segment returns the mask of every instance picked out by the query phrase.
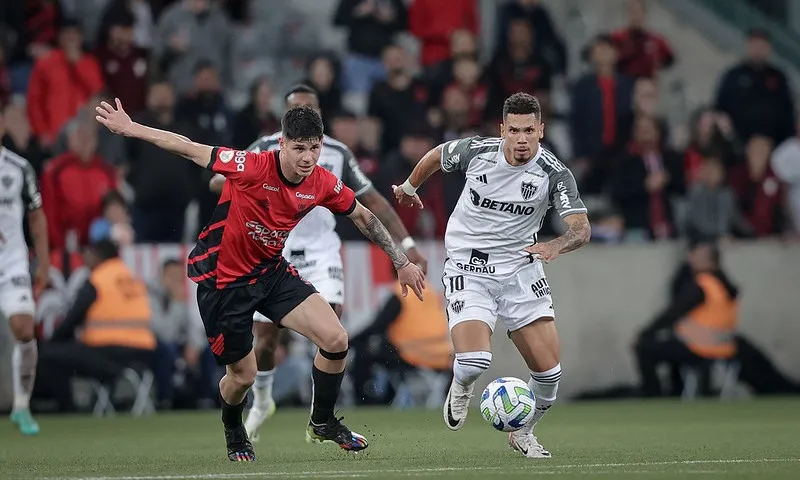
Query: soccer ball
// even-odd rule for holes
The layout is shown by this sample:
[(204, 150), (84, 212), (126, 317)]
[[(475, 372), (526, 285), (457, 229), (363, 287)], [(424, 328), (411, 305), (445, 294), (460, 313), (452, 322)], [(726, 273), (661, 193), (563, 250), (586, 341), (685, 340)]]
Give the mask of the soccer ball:
[(519, 430), (533, 418), (535, 403), (535, 396), (525, 381), (512, 377), (503, 377), (495, 380), (489, 384), (483, 392), (481, 397), (480, 408), (483, 418), (497, 430), (505, 432), (511, 432)]

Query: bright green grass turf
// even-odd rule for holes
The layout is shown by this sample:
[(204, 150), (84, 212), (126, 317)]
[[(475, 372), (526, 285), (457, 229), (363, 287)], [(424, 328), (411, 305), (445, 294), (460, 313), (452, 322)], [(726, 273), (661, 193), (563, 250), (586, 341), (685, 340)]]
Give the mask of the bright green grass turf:
[(526, 459), (508, 449), (505, 435), (490, 428), (474, 408), (463, 430), (453, 433), (444, 426), (440, 411), (399, 411), (384, 409), (364, 409), (344, 412), (349, 426), (372, 441), (369, 450), (353, 456), (332, 445), (309, 445), (303, 440), (308, 411), (281, 409), (267, 424), (257, 447), (258, 460), (255, 464), (231, 463), (226, 459), (219, 415), (215, 412), (162, 414), (140, 419), (123, 416), (108, 418), (40, 416), (42, 434), (37, 438), (21, 438), (9, 422), (0, 423), (0, 479), (37, 478), (90, 478), (156, 480), (247, 478), (291, 479), (306, 478), (377, 478), (384, 480), (399, 478), (489, 478), (499, 474), (504, 479), (547, 475), (562, 478), (696, 478), (800, 478), (800, 398), (721, 403), (714, 401), (690, 403), (660, 402), (580, 403), (557, 405), (537, 430), (540, 440), (554, 454), (551, 460)]

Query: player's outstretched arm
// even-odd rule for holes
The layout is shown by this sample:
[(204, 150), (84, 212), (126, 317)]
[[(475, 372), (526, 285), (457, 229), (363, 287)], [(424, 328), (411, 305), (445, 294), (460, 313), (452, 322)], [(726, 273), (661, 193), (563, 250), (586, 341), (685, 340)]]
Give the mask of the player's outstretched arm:
[(415, 206), (419, 208), (423, 208), (423, 204), (416, 192), (427, 179), (434, 173), (441, 168), (442, 144), (431, 150), (423, 156), (405, 182), (401, 186), (392, 185), (393, 192), (397, 200), (401, 205), (408, 206)]
[(422, 293), (425, 277), (421, 270), (407, 258), (400, 247), (396, 245), (388, 231), (375, 215), (361, 204), (356, 201), (356, 207), (348, 216), (366, 237), (385, 251), (390, 258), (398, 274), (398, 279), (403, 286), (403, 296), (407, 294), (407, 286), (411, 287), (414, 292), (421, 301), (423, 297)]
[(549, 262), (555, 259), (558, 255), (570, 252), (579, 248), (585, 245), (589, 242), (591, 235), (591, 226), (586, 213), (578, 213), (568, 215), (563, 218), (568, 227), (566, 232), (562, 235), (550, 241), (530, 246), (524, 250), (533, 255), (537, 255), (543, 262)]
[(184, 136), (171, 132), (148, 127), (132, 121), (128, 114), (123, 109), (121, 102), (117, 97), (116, 101), (116, 109), (105, 101), (96, 107), (96, 119), (114, 133), (128, 137), (135, 138), (151, 143), (162, 149), (184, 157), (205, 168), (211, 162), (212, 147), (194, 142)]

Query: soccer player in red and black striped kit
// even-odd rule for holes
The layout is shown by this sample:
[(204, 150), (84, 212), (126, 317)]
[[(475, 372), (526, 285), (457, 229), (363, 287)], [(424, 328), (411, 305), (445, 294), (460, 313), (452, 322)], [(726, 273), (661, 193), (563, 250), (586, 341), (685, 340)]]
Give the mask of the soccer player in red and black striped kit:
[(217, 207), (189, 257), (189, 276), (197, 285), (198, 306), (212, 350), (218, 362), (226, 367), (226, 374), (220, 382), (223, 421), (229, 459), (233, 461), (254, 461), (255, 455), (243, 425), (242, 414), (248, 390), (254, 382), (257, 368), (253, 350), (252, 318), (256, 310), (280, 325), (304, 335), (319, 347), (312, 370), (313, 390), (312, 412), (307, 431), (307, 440), (318, 442), (334, 442), (345, 450), (358, 451), (368, 447), (367, 439), (347, 428), (333, 412), (340, 389), (348, 346), (348, 336), (331, 307), (282, 255), (285, 240), (294, 226), (316, 206), (323, 206), (337, 214), (347, 215), (365, 236), (382, 248), (392, 260), (406, 295), (409, 286), (421, 300), (425, 274), (407, 258), (375, 215), (356, 201), (354, 192), (327, 170), (315, 167), (321, 151), (323, 132), (322, 119), (316, 111), (306, 105), (290, 109), (283, 116), (280, 150), (256, 153), (199, 144), (177, 134), (144, 126), (132, 121), (117, 98), (116, 108), (103, 101), (96, 109), (97, 120), (114, 133), (143, 140), (184, 157), (227, 178)]

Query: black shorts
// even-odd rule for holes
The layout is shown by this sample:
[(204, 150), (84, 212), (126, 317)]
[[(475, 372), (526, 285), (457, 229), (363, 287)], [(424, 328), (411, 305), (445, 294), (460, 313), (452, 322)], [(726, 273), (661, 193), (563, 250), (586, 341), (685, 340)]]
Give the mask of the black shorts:
[(270, 319), (279, 327), (281, 319), (311, 295), (317, 292), (315, 288), (298, 274), (292, 265), (282, 258), (277, 269), (271, 272), (255, 284), (224, 289), (211, 289), (202, 285), (197, 286), (197, 300), (200, 313), (211, 349), (218, 364), (227, 365), (240, 360), (248, 354), (253, 346), (253, 314), (257, 311)]

